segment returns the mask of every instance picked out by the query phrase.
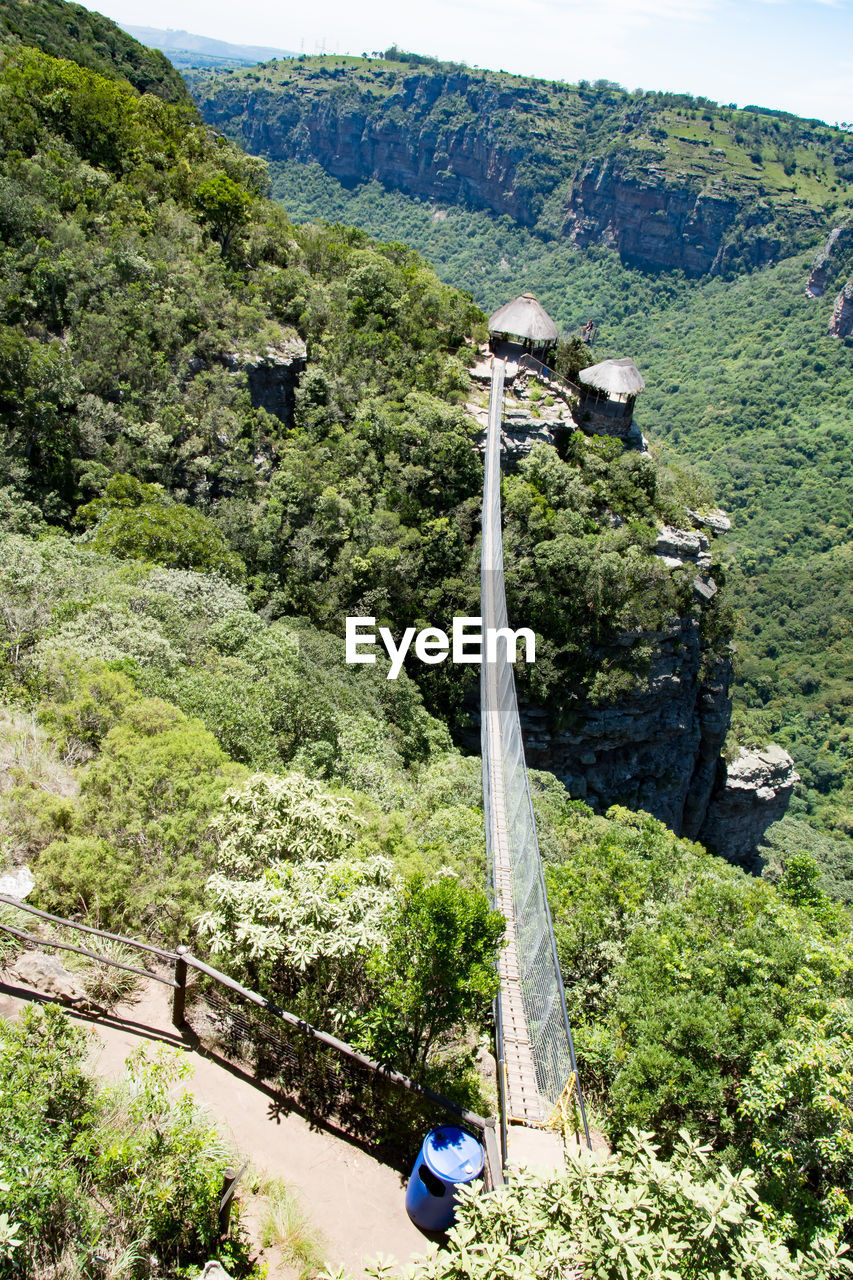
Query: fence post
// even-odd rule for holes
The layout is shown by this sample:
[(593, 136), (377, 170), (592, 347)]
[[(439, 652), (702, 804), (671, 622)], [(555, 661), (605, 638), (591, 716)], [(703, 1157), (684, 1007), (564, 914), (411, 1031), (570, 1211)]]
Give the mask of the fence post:
[(177, 947), (177, 954), (174, 967), (174, 978), (176, 985), (173, 991), (172, 1012), (172, 1024), (177, 1028), (182, 1028), (185, 1024), (185, 1014), (187, 967), (185, 956), (189, 953), (189, 948), (182, 945)]
[(496, 1133), (496, 1121), (492, 1118), (488, 1118), (483, 1131), (483, 1139), (486, 1155), (486, 1168), (488, 1172), (488, 1190), (494, 1190), (504, 1185), (504, 1179), (501, 1155)]
[(223, 1176), (219, 1209), (218, 1214), (218, 1225), (220, 1238), (224, 1239), (228, 1235), (230, 1223), (230, 1215), (237, 1184), (248, 1166), (247, 1160), (238, 1171), (231, 1167), (226, 1167), (223, 1171)]

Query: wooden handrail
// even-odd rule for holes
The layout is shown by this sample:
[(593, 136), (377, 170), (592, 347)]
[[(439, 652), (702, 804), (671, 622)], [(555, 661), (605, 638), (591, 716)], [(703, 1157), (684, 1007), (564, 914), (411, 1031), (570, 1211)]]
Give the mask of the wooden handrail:
[(173, 962), (177, 959), (176, 954), (146, 943), (140, 942), (134, 939), (106, 932), (78, 922), (65, 919), (40, 910), (23, 901), (7, 895), (0, 894), (0, 902), (22, 910), (43, 919), (71, 928), (113, 941), (128, 945), (155, 955), (162, 959)]
[(144, 950), (174, 964), (174, 979), (166, 978), (146, 970), (137, 969), (68, 943), (42, 939), (0, 922), (0, 929), (24, 941), (70, 951), (100, 963), (155, 980), (174, 989), (172, 1018), (175, 1025), (183, 1026), (187, 970), (188, 966), (207, 976), (245, 1000), (267, 1011), (282, 1021), (393, 1084), (424, 1097), (481, 1134), (486, 1151), (486, 1167), (492, 1188), (503, 1184), (502, 1166), (496, 1140), (494, 1119), (482, 1117), (392, 1068), (378, 1062), (334, 1036), (318, 1029), (194, 956), (184, 947), (172, 952), (119, 935), (113, 934), (44, 912), (8, 895), (0, 894), (0, 902), (18, 908), (56, 924)]
[(462, 1107), (458, 1104), (401, 1073), (372, 1059), (336, 1037), (317, 1028), (280, 1007), (274, 1002), (243, 986), (228, 976), (190, 954), (186, 953), (183, 958), (187, 965), (210, 977), (248, 1001), (271, 1013), (282, 1021), (319, 1041), (340, 1054), (409, 1091), (418, 1093), (455, 1115), (468, 1125), (481, 1131), (491, 1124), (487, 1119)]
[(51, 939), (44, 939), (16, 929), (0, 922), (0, 929), (23, 941), (34, 943), (40, 946), (56, 948), (72, 952), (104, 964), (145, 978), (149, 978), (171, 987), (177, 987), (176, 982), (149, 971), (126, 965), (83, 948), (76, 947), (71, 944)]

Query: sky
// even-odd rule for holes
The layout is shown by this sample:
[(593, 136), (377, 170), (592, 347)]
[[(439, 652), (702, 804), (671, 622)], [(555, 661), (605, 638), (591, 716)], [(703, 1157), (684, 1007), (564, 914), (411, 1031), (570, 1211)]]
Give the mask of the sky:
[(123, 23), (177, 29), (234, 42), (300, 51), (361, 54), (396, 44), (401, 48), (475, 66), (568, 81), (610, 79), (628, 88), (656, 89), (704, 95), (721, 103), (752, 104), (782, 109), (831, 122), (853, 122), (853, 0), (425, 0), (313, 0), (240, 0), (86, 0), (86, 6)]

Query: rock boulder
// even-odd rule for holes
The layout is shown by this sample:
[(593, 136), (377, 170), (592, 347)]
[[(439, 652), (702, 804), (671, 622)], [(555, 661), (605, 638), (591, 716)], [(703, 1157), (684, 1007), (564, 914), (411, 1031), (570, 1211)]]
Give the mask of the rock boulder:
[(799, 780), (792, 757), (778, 746), (772, 744), (760, 751), (742, 751), (732, 764), (720, 766), (718, 780), (698, 836), (701, 842), (749, 870), (757, 870), (759, 866), (757, 847), (768, 826), (784, 816), (795, 784)]
[(8, 971), (10, 976), (40, 994), (58, 1000), (64, 1004), (84, 1012), (104, 1012), (89, 997), (81, 980), (75, 975), (68, 972), (56, 956), (38, 951), (27, 951), (18, 957)]

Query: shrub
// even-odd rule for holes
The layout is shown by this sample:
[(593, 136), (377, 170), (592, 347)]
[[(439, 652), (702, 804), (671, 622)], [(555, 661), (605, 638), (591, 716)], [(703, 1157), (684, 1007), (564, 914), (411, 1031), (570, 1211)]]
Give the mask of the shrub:
[(241, 776), (241, 767), (229, 761), (207, 729), (160, 699), (143, 699), (131, 704), (103, 741), (101, 753), (86, 769), (81, 780), (81, 795), (70, 836), (55, 841), (44, 850), (38, 861), (39, 902), (60, 915), (88, 913), (113, 930), (142, 927), (173, 943), (187, 933), (201, 906), (204, 878), (212, 868), (215, 847), (208, 829), (226, 788)]
[(453, 874), (444, 874), (430, 884), (420, 876), (413, 877), (403, 888), (384, 927), (382, 945), (371, 954), (367, 972), (375, 992), (369, 1008), (362, 1015), (363, 1039), (372, 1054), (412, 1074), (421, 1075), (438, 1043), (452, 1031), (482, 1023), (499, 988), (494, 958), (504, 931), (503, 916), (491, 910), (484, 892), (461, 885)]
[[(0, 1260), (3, 1275), (28, 1280), (62, 1269), (93, 1276), (116, 1275), (129, 1268), (137, 1275), (178, 1275), (220, 1253), (218, 1210), (223, 1173), (232, 1155), (187, 1093), (175, 1095), (175, 1086), (187, 1073), (188, 1065), (170, 1050), (137, 1051), (128, 1062), (128, 1078), (108, 1087), (96, 1086), (84, 1067), (89, 1051), (85, 1034), (56, 1006), (26, 1008), (18, 1024), (0, 1022), (0, 1125), (5, 1139), (0, 1161)], [(251, 1271), (235, 1219), (232, 1243), (226, 1254), (230, 1273), (243, 1277)], [(22, 1238), (10, 1255), (1, 1230), (4, 1215), (18, 1226)]]
[(633, 1131), (620, 1154), (607, 1156), (569, 1148), (566, 1175), (546, 1180), (527, 1174), (514, 1175), (506, 1187), (486, 1195), (477, 1186), (462, 1188), (456, 1226), (449, 1231), (447, 1247), (414, 1269), (414, 1280), (561, 1280), (567, 1276), (591, 1275), (604, 1280), (655, 1280), (663, 1276), (696, 1280), (765, 1280), (770, 1274), (777, 1280), (849, 1274), (851, 1268), (830, 1242), (821, 1239), (809, 1253), (794, 1255), (765, 1231), (757, 1211), (754, 1179), (747, 1171), (734, 1175), (724, 1166), (716, 1169), (709, 1159), (710, 1151), (682, 1134), (670, 1160), (662, 1160), (649, 1135)]

